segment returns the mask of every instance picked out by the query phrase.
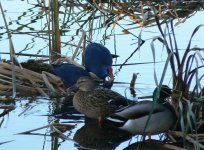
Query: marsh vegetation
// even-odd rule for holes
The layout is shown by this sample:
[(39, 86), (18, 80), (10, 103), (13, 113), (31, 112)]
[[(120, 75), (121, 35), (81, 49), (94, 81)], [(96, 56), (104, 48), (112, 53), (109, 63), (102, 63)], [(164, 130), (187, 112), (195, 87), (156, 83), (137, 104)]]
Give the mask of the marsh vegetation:
[[(83, 52), (88, 42), (96, 42), (106, 46), (114, 54), (119, 56), (113, 60), (115, 82), (112, 89), (121, 93), (130, 99), (139, 100), (152, 96), (153, 89), (167, 83), (172, 90), (170, 101), (178, 115), (177, 123), (172, 131), (153, 136), (154, 142), (150, 145), (155, 148), (172, 149), (180, 148), (193, 149), (203, 149), (204, 115), (203, 110), (204, 106), (204, 55), (203, 42), (204, 22), (200, 18), (203, 14), (204, 2), (188, 2), (126, 1), (92, 0), (85, 1), (75, 0), (71, 1), (59, 0), (43, 0), (33, 1), (1, 0), (0, 33), (0, 96), (0, 107), (1, 111), (0, 118), (1, 136), (0, 147), (4, 149), (12, 149), (18, 147), (18, 149), (60, 149), (74, 148), (89, 149), (116, 149), (146, 147), (150, 147), (149, 143), (141, 140), (141, 136), (133, 136), (127, 133), (111, 127), (107, 125), (102, 128), (74, 110), (71, 104), (71, 98), (57, 86), (61, 79), (48, 72), (49, 65), (55, 62), (68, 62), (83, 66)], [(134, 87), (136, 96), (129, 92), (129, 86), (133, 72), (138, 74)], [(32, 59), (36, 61), (32, 68), (41, 64), (41, 68), (29, 69), (24, 68), (21, 63)]]

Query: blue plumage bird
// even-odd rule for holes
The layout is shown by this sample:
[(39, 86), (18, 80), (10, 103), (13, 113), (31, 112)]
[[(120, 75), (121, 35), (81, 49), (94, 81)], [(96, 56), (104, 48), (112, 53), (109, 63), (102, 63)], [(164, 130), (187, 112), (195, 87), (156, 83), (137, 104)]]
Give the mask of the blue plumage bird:
[(110, 52), (107, 48), (100, 44), (96, 43), (91, 43), (86, 47), (85, 54), (85, 67), (88, 72), (91, 72), (98, 76), (99, 78), (103, 79), (107, 77), (108, 76), (112, 77), (113, 76), (112, 71), (112, 56)]
[(54, 74), (61, 78), (61, 79), (66, 87), (69, 87), (75, 84), (78, 79), (83, 76), (90, 76), (89, 73), (90, 72), (94, 73), (99, 78), (104, 80), (104, 87), (111, 88), (112, 84), (105, 82), (105, 78), (109, 75), (112, 79), (113, 78), (112, 67), (112, 56), (109, 50), (105, 47), (100, 44), (96, 43), (89, 43), (91, 44), (87, 45), (85, 52), (85, 70), (72, 64), (62, 64), (54, 67), (52, 71)]
[(78, 79), (82, 76), (90, 76), (88, 72), (82, 68), (79, 67), (75, 65), (67, 63), (63, 63), (65, 64), (61, 64), (54, 67), (52, 71), (53, 71), (53, 75), (54, 74), (59, 77), (60, 77), (62, 81), (65, 86), (66, 87), (70, 87), (74, 85)]

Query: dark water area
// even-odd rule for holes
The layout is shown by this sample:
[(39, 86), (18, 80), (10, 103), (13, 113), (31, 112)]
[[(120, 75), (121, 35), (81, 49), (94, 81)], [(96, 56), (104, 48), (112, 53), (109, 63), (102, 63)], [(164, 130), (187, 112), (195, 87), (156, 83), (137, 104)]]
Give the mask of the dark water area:
[[(38, 96), (40, 97), (21, 97), (17, 98), (13, 101), (0, 101), (0, 106), (3, 108), (7, 107), (10, 109), (0, 109), (0, 150), (59, 150), (92, 149), (110, 150), (113, 149), (117, 150), (128, 149), (169, 149), (160, 141), (166, 141), (165, 134), (151, 136), (155, 141), (150, 142), (142, 141), (142, 136), (136, 135), (132, 136), (131, 134), (113, 127), (107, 123), (100, 126), (96, 120), (89, 119), (75, 110), (72, 104), (72, 99), (60, 98), (49, 98)], [(35, 0), (22, 1), (16, 0), (0, 0), (4, 10), (16, 53), (38, 54), (48, 56), (49, 52), (46, 16), (43, 8), (38, 6)], [(150, 63), (146, 63), (138, 65), (133, 65), (123, 66), (121, 70), (119, 65), (125, 62), (136, 48), (137, 39), (127, 35), (121, 35), (121, 29), (117, 26), (114, 31), (118, 34), (115, 39), (111, 35), (104, 45), (113, 53), (117, 50), (118, 59), (114, 59), (113, 68), (116, 82), (121, 82), (123, 83), (113, 85), (112, 90), (116, 91), (132, 100), (137, 101), (139, 97), (148, 96), (152, 95), (153, 90), (155, 87), (154, 64)], [(75, 21), (72, 17), (71, 21), (63, 21), (64, 11), (62, 7), (60, 21), (63, 32), (61, 34), (62, 54), (68, 56), (72, 55), (82, 35), (77, 24), (74, 24)], [(186, 20), (187, 21), (174, 29), (180, 42), (178, 44), (183, 54), (193, 30), (200, 24), (204, 24), (203, 12), (197, 12), (194, 16)], [(161, 35), (156, 27), (144, 28), (142, 36), (147, 42), (129, 59), (127, 63), (135, 63), (152, 62), (153, 60), (150, 44), (153, 37)], [(0, 15), (0, 58), (8, 60), (10, 56), (4, 53), (9, 53), (9, 43), (7, 38), (5, 26), (2, 18)], [(156, 73), (159, 81), (167, 56), (163, 49), (163, 45), (155, 45), (157, 49), (156, 61), (160, 62), (156, 64)], [(129, 89), (129, 84), (124, 84), (130, 82), (133, 73), (139, 73), (136, 83), (136, 98), (131, 95)], [(193, 47), (203, 47), (204, 34), (199, 34), (193, 39)], [(99, 42), (103, 41), (103, 34), (106, 30), (102, 30), (93, 32), (93, 42)], [(172, 82), (172, 78), (170, 68), (168, 69), (163, 83), (171, 86)], [(32, 58), (40, 58), (27, 56), (17, 55), (18, 60), (22, 62)], [(78, 17), (84, 17), (86, 20), (86, 14), (80, 12)], [(139, 35), (141, 30), (134, 30), (135, 35)], [(80, 62), (82, 57), (78, 56), (76, 61)]]

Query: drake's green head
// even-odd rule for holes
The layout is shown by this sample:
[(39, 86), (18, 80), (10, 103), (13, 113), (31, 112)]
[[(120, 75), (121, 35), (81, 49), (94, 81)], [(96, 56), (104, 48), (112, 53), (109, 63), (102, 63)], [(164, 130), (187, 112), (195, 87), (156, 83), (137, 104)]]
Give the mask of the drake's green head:
[(171, 93), (172, 93), (170, 88), (166, 85), (162, 85), (161, 88), (157, 87), (155, 89), (153, 93), (153, 100), (158, 102), (159, 103), (164, 103), (166, 98), (169, 97), (170, 97)]

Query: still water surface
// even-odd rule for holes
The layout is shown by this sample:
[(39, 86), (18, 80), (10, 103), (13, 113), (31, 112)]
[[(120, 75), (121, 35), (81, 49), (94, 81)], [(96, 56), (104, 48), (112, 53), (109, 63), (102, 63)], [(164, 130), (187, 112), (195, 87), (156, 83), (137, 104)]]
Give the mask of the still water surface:
[[(22, 149), (37, 150), (41, 149), (50, 150), (56, 148), (57, 144), (59, 150), (72, 149), (77, 149), (77, 147), (83, 147), (95, 149), (115, 149), (120, 150), (126, 147), (130, 144), (140, 140), (140, 137), (132, 137), (130, 135), (107, 127), (101, 128), (91, 121), (86, 119), (89, 123), (85, 125), (85, 120), (84, 116), (75, 112), (72, 106), (67, 105), (66, 102), (59, 102), (55, 99), (49, 99), (41, 97), (35, 98), (23, 98), (17, 99), (13, 105), (15, 105), (15, 109), (5, 116), (0, 118), (1, 123), (0, 136), (0, 143), (9, 141), (1, 145), (0, 144), (0, 149), (5, 150), (24, 150)], [(27, 34), (23, 34), (23, 32), (32, 32), (40, 30), (45, 18), (38, 19), (35, 23), (31, 23), (31, 16), (38, 16), (40, 9), (30, 4), (35, 4), (37, 1), (29, 1), (29, 5), (26, 1), (10, 0), (1, 0), (2, 6), (4, 8), (7, 21), (10, 22), (9, 28), (12, 32), (12, 39), (16, 53), (26, 50), (25, 53), (37, 53), (47, 55), (48, 51), (47, 40), (40, 38), (34, 38), (34, 36)], [(116, 81), (125, 82), (130, 82), (132, 73), (139, 73), (136, 86), (137, 96), (142, 96), (151, 95), (152, 92), (155, 85), (153, 74), (153, 64), (140, 65), (124, 66), (116, 75)], [(185, 48), (195, 27), (200, 24), (204, 24), (204, 20), (202, 18), (204, 14), (203, 12), (198, 12), (184, 23), (175, 28), (179, 46), (182, 52)], [(142, 34), (142, 38), (148, 41), (141, 47), (140, 51), (136, 52), (127, 63), (132, 63), (149, 62), (153, 61), (152, 54), (150, 46), (151, 38), (155, 36), (159, 36), (159, 32), (155, 26), (150, 28), (144, 28)], [(117, 53), (120, 57), (117, 59), (116, 64), (123, 63), (137, 47), (135, 39), (129, 35), (118, 35), (116, 38), (116, 45)], [(47, 136), (43, 135), (37, 135), (17, 134), (30, 130), (45, 126), (54, 122), (59, 122), (70, 126), (63, 134), (69, 138), (67, 141), (60, 138), (53, 138), (56, 136), (50, 136), (50, 128), (45, 128), (31, 133), (34, 134), (48, 134)], [(156, 45), (157, 49), (157, 61), (161, 61), (164, 63), (157, 63), (156, 68), (158, 79), (161, 75), (166, 57), (166, 51), (162, 49), (162, 45)], [(8, 41), (6, 37), (4, 24), (1, 16), (0, 19), (1, 34), (0, 39), (0, 52), (9, 52)], [(127, 89), (129, 84), (115, 84), (113, 90), (117, 91), (131, 99), (137, 99), (132, 97)], [(197, 34), (193, 41), (193, 46), (203, 47), (204, 39), (204, 34)], [(79, 41), (80, 36), (76, 36), (72, 42), (70, 39), (72, 33), (68, 33), (67, 36), (62, 36), (62, 42), (68, 42), (77, 45), (77, 41)], [(62, 53), (70, 56), (76, 48), (69, 45), (62, 47)], [(110, 37), (105, 46), (110, 49), (111, 53), (114, 53), (113, 37)], [(171, 75), (169, 70), (165, 78), (164, 84), (171, 85)], [(93, 41), (98, 42), (102, 35), (95, 34), (93, 40)], [(19, 61), (24, 61), (30, 58), (22, 56), (18, 57)], [(1, 59), (9, 59), (9, 56), (4, 54), (0, 54)], [(25, 23), (30, 24), (19, 29), (18, 27)], [(134, 31), (135, 36), (139, 34), (140, 29)], [(121, 32), (120, 28), (116, 27), (116, 32)], [(120, 67), (114, 67), (115, 73)], [(198, 33), (203, 33), (204, 29), (203, 29)], [(158, 139), (158, 135), (152, 138)]]

